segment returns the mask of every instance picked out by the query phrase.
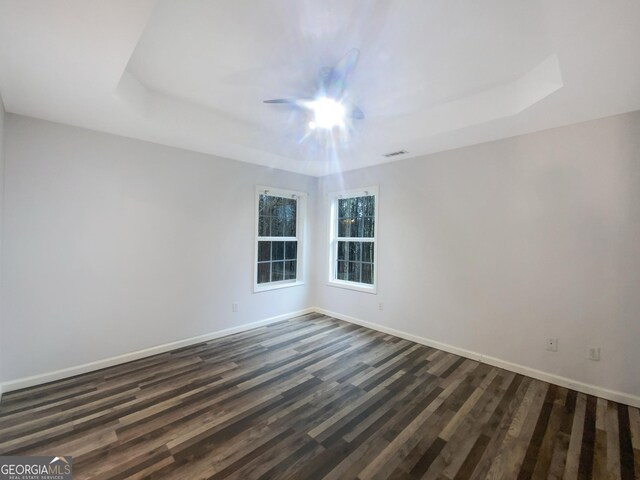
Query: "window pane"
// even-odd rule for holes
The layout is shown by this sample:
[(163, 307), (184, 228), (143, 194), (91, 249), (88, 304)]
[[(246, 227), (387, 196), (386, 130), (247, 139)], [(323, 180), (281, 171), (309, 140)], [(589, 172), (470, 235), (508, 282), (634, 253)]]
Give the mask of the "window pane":
[(285, 259), (292, 260), (298, 259), (297, 258), (297, 242), (285, 242)]
[(286, 220), (294, 221), (295, 223), (296, 217), (296, 213), (297, 201), (294, 199), (283, 199), (283, 210), (284, 216)]
[(270, 266), (272, 265), (268, 262), (263, 263), (258, 263), (258, 267), (257, 282), (258, 284), (270, 282), (270, 275), (271, 271)]
[(373, 264), (369, 263), (363, 263), (362, 266), (362, 275), (361, 282), (364, 283), (369, 284), (373, 284)]
[(362, 217), (365, 215), (364, 212), (366, 197), (359, 197), (357, 198), (356, 199), (356, 217)]
[(344, 261), (338, 261), (336, 274), (336, 278), (340, 280), (347, 280), (348, 278), (348, 263)]
[(285, 279), (288, 280), (292, 279), (296, 279), (296, 261), (286, 261), (285, 264)]
[(258, 235), (261, 236), (270, 236), (270, 217), (260, 216), (259, 219), (259, 231)]
[(290, 237), (295, 237), (296, 235), (296, 224), (295, 220), (285, 220), (283, 226), (284, 224), (284, 229), (283, 236)]
[(339, 219), (338, 224), (338, 237), (347, 237), (349, 236), (351, 220), (350, 222), (350, 219)]
[(273, 203), (274, 197), (271, 197), (265, 194), (264, 211), (263, 215), (267, 217), (271, 217), (273, 210)]
[(362, 220), (363, 222), (363, 232), (362, 237), (369, 238), (374, 237), (374, 217), (366, 217)]
[(267, 215), (268, 215), (268, 212), (266, 211), (267, 207), (268, 198), (266, 195), (262, 194), (259, 197), (259, 203), (258, 214), (262, 216)]
[(360, 242), (348, 242), (349, 244), (349, 251), (348, 255), (349, 255), (348, 259), (350, 262), (357, 261), (361, 261), (362, 247), (362, 243)]
[(274, 282), (276, 281), (280, 281), (284, 279), (284, 263), (286, 262), (280, 261), (278, 262), (272, 262), (272, 276), (271, 280)]
[(363, 196), (346, 199), (338, 199), (338, 237), (349, 238), (371, 238), (375, 236), (375, 196)]
[(270, 215), (273, 216), (283, 216), (281, 215), (282, 203), (282, 199), (279, 197), (272, 196), (271, 198), (270, 196)]
[(344, 218), (347, 216), (348, 204), (346, 199), (339, 199), (338, 202), (338, 218)]
[(271, 242), (267, 241), (258, 241), (258, 260), (259, 262), (271, 260)]
[(283, 260), (284, 258), (284, 242), (276, 241), (278, 242), (272, 242), (272, 260)]
[(363, 237), (363, 218), (356, 218), (353, 222), (352, 224), (351, 231), (349, 236), (352, 237)]
[(353, 218), (357, 217), (357, 205), (358, 199), (356, 198), (351, 198), (347, 200), (348, 202), (348, 216), (349, 218)]
[(372, 263), (374, 260), (374, 243), (372, 242), (363, 242), (362, 247), (362, 261), (364, 262), (368, 262)]
[(360, 282), (360, 265), (362, 265), (358, 262), (348, 262), (348, 280), (354, 282)]
[(284, 234), (284, 221), (282, 217), (278, 216), (272, 216), (271, 219), (271, 230), (270, 235), (273, 236), (283, 236)]
[(340, 260), (346, 260), (347, 258), (347, 242), (341, 241), (338, 242), (337, 255), (337, 259)]
[(367, 197), (363, 197), (363, 216), (374, 216), (375, 214), (374, 209), (375, 211), (375, 197), (373, 196), (365, 196)]

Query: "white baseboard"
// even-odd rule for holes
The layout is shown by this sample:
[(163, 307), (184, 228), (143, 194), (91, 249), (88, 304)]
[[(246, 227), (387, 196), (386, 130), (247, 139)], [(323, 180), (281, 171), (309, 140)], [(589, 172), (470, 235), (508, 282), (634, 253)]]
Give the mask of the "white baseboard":
[(208, 341), (295, 317), (316, 312), (312, 307), (301, 310), (226, 329), (197, 336), (112, 357), (67, 368), (10, 381), (0, 384), (0, 399), (3, 391), (8, 392), (46, 383), (109, 367), (173, 350), (187, 346)]
[(315, 312), (342, 320), (424, 345), (451, 353), (480, 362), (560, 386), (613, 401), (640, 408), (640, 397), (635, 395), (608, 389), (585, 383), (504, 360), (446, 344), (367, 321), (319, 308), (313, 308)]
[(316, 307), (312, 307), (235, 327), (181, 340), (80, 365), (11, 381), (0, 384), (0, 401), (3, 393), (46, 383), (109, 367), (222, 337), (314, 312), (329, 316), (434, 348), (540, 380), (588, 394), (640, 408), (640, 396), (612, 390), (581, 382), (476, 352), (464, 349), (356, 318)]

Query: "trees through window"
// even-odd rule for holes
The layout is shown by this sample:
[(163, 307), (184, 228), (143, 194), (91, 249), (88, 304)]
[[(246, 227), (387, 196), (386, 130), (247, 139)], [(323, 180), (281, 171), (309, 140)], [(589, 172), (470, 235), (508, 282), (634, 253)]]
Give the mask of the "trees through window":
[(299, 248), (302, 217), (301, 208), (304, 195), (299, 193), (265, 188), (258, 188), (257, 195), (257, 245), (255, 283), (256, 290), (260, 290), (270, 286), (283, 286), (294, 283), (299, 283), (300, 273)]
[(375, 238), (377, 211), (377, 189), (372, 188), (361, 191), (336, 194), (332, 197), (332, 224), (330, 283), (340, 286), (350, 286), (371, 291), (375, 291), (376, 267), (376, 242)]

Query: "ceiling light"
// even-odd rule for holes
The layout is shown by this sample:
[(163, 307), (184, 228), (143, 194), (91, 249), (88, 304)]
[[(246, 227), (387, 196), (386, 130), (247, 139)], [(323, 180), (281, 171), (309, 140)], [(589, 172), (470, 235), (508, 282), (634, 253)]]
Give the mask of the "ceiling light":
[(344, 124), (345, 114), (345, 109), (343, 105), (335, 100), (325, 97), (321, 97), (311, 103), (310, 107), (314, 114), (314, 122), (315, 127), (311, 127), (311, 123), (309, 124), (310, 128), (314, 128), (331, 129), (336, 126), (341, 126)]

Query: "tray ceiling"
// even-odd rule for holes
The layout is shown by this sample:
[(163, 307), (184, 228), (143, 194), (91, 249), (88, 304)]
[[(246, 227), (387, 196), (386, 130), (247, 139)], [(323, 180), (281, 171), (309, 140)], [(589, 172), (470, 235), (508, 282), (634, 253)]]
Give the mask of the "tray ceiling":
[[(312, 175), (323, 175), (640, 109), (640, 3), (621, 0), (511, 1), (463, 2), (410, 0), (353, 1), (254, 1), (54, 0), (47, 2), (0, 0), (0, 89), (7, 111)], [(335, 64), (350, 48), (358, 48), (362, 54), (349, 84), (349, 94), (366, 113), (365, 120), (353, 122), (353, 129), (332, 143), (308, 133), (303, 116), (292, 110), (262, 103), (263, 99), (312, 94), (320, 69)], [(383, 154), (403, 149), (410, 153), (386, 159)]]

